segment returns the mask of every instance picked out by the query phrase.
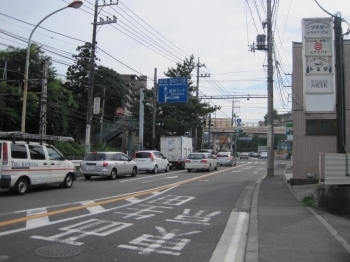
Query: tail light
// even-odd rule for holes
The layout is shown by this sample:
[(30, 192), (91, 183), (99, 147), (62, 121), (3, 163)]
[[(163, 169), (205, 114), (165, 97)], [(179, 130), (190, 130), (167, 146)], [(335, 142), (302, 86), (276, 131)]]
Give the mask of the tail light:
[(187, 159), (186, 158), (185, 163), (191, 163), (191, 161)]
[(151, 160), (152, 163), (154, 161), (154, 157), (152, 153), (151, 154), (150, 152), (149, 157)]
[(207, 163), (209, 161), (207, 159), (203, 159), (199, 162), (202, 163)]
[(8, 150), (7, 143), (3, 143), (3, 165), (9, 164), (8, 163)]
[(108, 162), (106, 161), (103, 162), (103, 167), (104, 167), (108, 166)]

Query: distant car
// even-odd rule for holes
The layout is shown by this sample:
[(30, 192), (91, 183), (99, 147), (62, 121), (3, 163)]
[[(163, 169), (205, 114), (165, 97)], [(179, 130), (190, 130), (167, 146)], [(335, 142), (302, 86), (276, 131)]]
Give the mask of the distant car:
[(262, 151), (261, 153), (260, 151), (260, 159), (262, 159), (266, 158), (267, 160), (267, 152), (266, 151)]
[(88, 180), (93, 176), (103, 176), (108, 177), (113, 180), (119, 175), (130, 175), (133, 177), (135, 177), (137, 173), (137, 167), (136, 162), (131, 159), (125, 154), (121, 152), (89, 152), (84, 158), (80, 165), (80, 173)]
[(249, 154), (245, 152), (241, 152), (243, 153), (240, 153), (240, 159), (249, 159)]
[(187, 157), (186, 161), (185, 162), (185, 170), (186, 168), (189, 173), (193, 170), (205, 170), (209, 172), (213, 169), (216, 170), (218, 169), (218, 161), (211, 153), (201, 152), (203, 153), (197, 152), (195, 153), (190, 153)]
[(235, 167), (236, 163), (236, 157), (232, 154), (234, 153), (228, 152), (219, 152), (217, 155), (218, 164), (221, 166), (224, 165), (228, 165), (232, 166), (233, 164)]
[(253, 155), (253, 157), (257, 158), (258, 157), (258, 153), (254, 152)]
[(155, 174), (159, 171), (169, 172), (170, 167), (168, 159), (160, 152), (155, 150), (143, 150), (145, 151), (140, 151), (136, 152), (135, 157), (135, 159), (137, 166), (138, 171), (145, 171), (149, 174), (151, 172)]

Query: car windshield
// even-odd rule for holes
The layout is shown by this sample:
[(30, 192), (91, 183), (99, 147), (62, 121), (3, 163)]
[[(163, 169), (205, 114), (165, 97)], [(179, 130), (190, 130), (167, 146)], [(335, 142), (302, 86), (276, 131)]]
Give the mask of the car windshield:
[(229, 154), (230, 153), (218, 153), (217, 157), (227, 157)]
[(149, 158), (150, 156), (150, 152), (137, 152), (136, 154), (136, 158)]
[(205, 158), (205, 155), (203, 154), (190, 154), (188, 157), (188, 159), (201, 159)]
[(89, 153), (85, 156), (84, 160), (87, 161), (97, 161), (110, 160), (112, 156), (112, 154), (100, 153)]

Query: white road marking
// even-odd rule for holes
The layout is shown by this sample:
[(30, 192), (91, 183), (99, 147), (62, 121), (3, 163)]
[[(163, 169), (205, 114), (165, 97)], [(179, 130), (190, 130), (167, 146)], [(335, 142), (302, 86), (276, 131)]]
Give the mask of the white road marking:
[[(117, 222), (108, 221), (95, 219), (91, 219), (89, 220), (65, 227), (59, 229), (66, 232), (54, 235), (50, 237), (36, 236), (31, 236), (31, 238), (56, 242), (79, 246), (85, 244), (82, 242), (75, 241), (84, 237), (92, 235), (97, 236), (101, 236), (103, 237), (116, 232), (133, 225), (133, 224), (129, 223)], [(69, 236), (67, 235), (72, 235), (67, 238), (62, 238)], [(91, 229), (90, 232), (86, 230)]]
[(124, 215), (123, 218), (133, 218), (136, 220), (144, 219), (147, 218), (155, 216), (154, 212), (155, 213), (162, 213), (165, 211), (159, 210), (156, 209), (172, 209), (172, 207), (157, 206), (149, 205), (143, 205), (141, 204), (138, 206), (142, 207), (146, 207), (144, 208), (128, 208), (126, 209), (132, 210), (136, 210), (136, 211), (132, 213), (120, 212), (113, 212), (116, 214), (120, 214)]
[[(91, 213), (96, 214), (100, 213), (105, 212), (105, 207), (104, 209), (101, 205), (98, 205), (94, 206), (86, 207), (87, 210)], [(84, 201), (80, 203), (83, 205), (87, 205), (93, 203), (95, 203), (95, 201)]]
[(170, 176), (172, 177), (167, 177), (161, 178), (150, 180), (149, 180), (141, 183), (146, 183), (154, 181), (166, 179), (176, 178), (179, 176)]
[(223, 262), (244, 262), (245, 249), (247, 238), (249, 219), (249, 214), (244, 212), (231, 212), (227, 225), (213, 254), (209, 262), (225, 261)]
[(190, 239), (180, 238), (178, 237), (183, 236), (199, 233), (202, 231), (194, 231), (183, 233), (177, 234), (181, 230), (176, 229), (171, 231), (172, 232), (167, 232), (164, 228), (160, 227), (155, 227), (162, 236), (157, 236), (153, 235), (145, 234), (129, 242), (130, 245), (120, 245), (117, 247), (124, 248), (141, 251), (138, 253), (142, 255), (147, 255), (152, 252), (164, 254), (177, 256), (181, 254), (181, 250), (191, 241)]
[[(42, 226), (52, 225), (77, 219), (80, 219), (85, 218), (96, 214), (92, 213), (88, 213), (90, 214), (85, 214), (71, 217), (59, 220), (51, 221), (49, 224), (43, 225)], [(24, 228), (19, 228), (17, 229), (0, 232), (0, 236), (13, 234), (16, 233), (26, 231), (30, 229), (31, 228), (22, 227)], [(169, 188), (161, 192), (158, 193), (160, 194), (153, 194), (150, 196), (143, 199), (141, 200), (143, 201), (147, 201), (157, 196), (158, 195), (166, 193), (171, 190), (177, 187), (171, 187), (173, 188)], [(108, 212), (120, 209), (134, 204), (135, 203), (129, 203), (124, 205), (123, 205), (109, 209), (106, 209), (102, 212)]]
[[(35, 228), (40, 227), (46, 225), (50, 223), (48, 215), (43, 217), (37, 218), (29, 220), (26, 221), (26, 228), (30, 229), (31, 228)], [(47, 209), (45, 208), (39, 208), (37, 209), (32, 209), (27, 211), (27, 216), (29, 216), (39, 214), (47, 213)]]
[(6, 256), (2, 256), (4, 255), (0, 256), (0, 262), (4, 261), (8, 259), (10, 259), (10, 257)]
[(124, 199), (127, 201), (131, 203), (137, 203), (143, 201), (134, 197), (132, 197), (130, 198)]
[(182, 215), (179, 215), (173, 219), (166, 219), (166, 221), (173, 222), (178, 222), (184, 224), (195, 224), (210, 225), (210, 223), (208, 223), (212, 217), (221, 213), (220, 211), (213, 212), (204, 216), (201, 215), (206, 211), (202, 210), (198, 211), (198, 212), (191, 216), (190, 215), (190, 209), (185, 209)]
[(168, 205), (178, 205), (178, 206), (183, 204), (189, 201), (190, 201), (196, 197), (184, 196), (180, 196), (168, 195), (151, 201), (148, 203), (154, 203)]
[(120, 181), (120, 183), (131, 182), (137, 180), (142, 180), (151, 178), (161, 176), (165, 176), (170, 174), (159, 174), (157, 175), (153, 175), (145, 177), (137, 178), (130, 179), (126, 180)]

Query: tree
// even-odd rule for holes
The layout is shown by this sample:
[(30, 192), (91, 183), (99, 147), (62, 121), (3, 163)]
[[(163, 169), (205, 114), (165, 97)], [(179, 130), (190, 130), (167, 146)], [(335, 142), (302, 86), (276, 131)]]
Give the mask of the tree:
[[(277, 110), (275, 109), (273, 109), (273, 119), (276, 120), (280, 120), (281, 118), (279, 115)], [(267, 125), (267, 113), (264, 117), (264, 121), (266, 127)]]
[[(194, 58), (192, 55), (189, 59), (187, 58), (181, 63), (177, 63), (175, 68), (169, 68), (167, 72), (163, 73), (168, 77), (184, 77), (188, 78), (188, 90), (189, 100), (187, 103), (161, 104), (157, 104), (156, 111), (156, 136), (155, 147), (159, 149), (160, 137), (165, 136), (194, 136), (194, 131), (197, 127), (198, 133), (198, 137), (202, 137), (202, 123), (199, 117), (214, 112), (221, 107), (212, 107), (207, 103), (201, 101), (196, 98), (194, 94), (196, 89), (191, 80), (193, 70), (195, 69), (195, 63)], [(145, 104), (144, 117), (145, 121), (144, 132), (144, 148), (150, 148), (152, 144), (152, 119), (153, 103), (146, 103)], [(145, 101), (152, 99), (152, 92), (145, 92)], [(138, 118), (139, 107), (136, 105), (133, 111), (134, 116)], [(199, 148), (201, 143), (200, 139), (197, 140), (197, 148)]]
[[(0, 67), (0, 74), (6, 76), (7, 80), (2, 81), (0, 87), (0, 130), (5, 131), (20, 131), (22, 115), (23, 96), (22, 87), (24, 76), (25, 67), (26, 49), (22, 49), (10, 46), (5, 50), (0, 52), (0, 56), (6, 63), (6, 72), (5, 69), (5, 65)], [(40, 99), (38, 94), (41, 94), (42, 86), (43, 65), (46, 61), (48, 64), (48, 82), (55, 78), (55, 71), (51, 64), (51, 58), (45, 55), (38, 45), (32, 44), (30, 54), (30, 61), (28, 79), (29, 79), (26, 114), (26, 132), (38, 133), (39, 131)]]
[[(92, 44), (87, 42), (82, 46), (77, 47), (78, 54), (72, 56), (75, 60), (73, 65), (69, 66), (67, 70), (67, 77), (66, 88), (72, 92), (74, 98), (77, 102), (79, 106), (79, 111), (80, 113), (75, 116), (75, 123), (78, 123), (75, 127), (74, 134), (82, 139), (85, 135), (86, 125), (86, 118), (88, 95), (89, 80), (90, 74), (90, 61)], [(95, 56), (94, 66), (93, 97), (101, 97), (101, 101), (105, 100), (104, 113), (105, 118), (111, 123), (113, 120), (115, 108), (118, 106), (124, 106), (126, 103), (126, 88), (124, 83), (119, 74), (112, 69), (96, 64), (100, 60)], [(98, 134), (100, 130), (100, 115), (93, 115), (92, 128), (92, 138), (95, 138), (94, 134)], [(85, 117), (81, 117), (83, 113)]]

